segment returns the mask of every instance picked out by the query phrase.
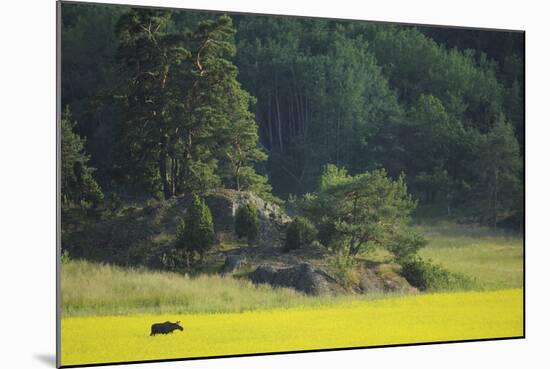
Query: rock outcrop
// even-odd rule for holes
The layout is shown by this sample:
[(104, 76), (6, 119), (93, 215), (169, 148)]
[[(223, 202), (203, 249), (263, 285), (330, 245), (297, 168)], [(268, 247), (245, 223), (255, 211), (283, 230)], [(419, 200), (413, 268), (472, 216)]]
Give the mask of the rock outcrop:
[(239, 269), (246, 260), (245, 256), (239, 255), (228, 255), (225, 259), (224, 264), (222, 267), (222, 274), (225, 274), (232, 273)]
[(294, 266), (287, 266), (261, 265), (250, 275), (250, 279), (255, 283), (259, 284), (264, 283), (272, 285), (272, 286), (293, 288), (301, 292), (312, 295), (317, 295), (328, 294), (332, 292), (331, 285), (334, 281), (327, 272), (320, 268), (308, 263), (302, 263)]
[(275, 204), (269, 203), (258, 197), (248, 192), (240, 192), (232, 190), (222, 190), (222, 191), (211, 193), (206, 198), (206, 202), (210, 209), (212, 214), (216, 233), (220, 235), (232, 233), (234, 230), (235, 215), (238, 208), (243, 205), (249, 203), (253, 204), (257, 210), (259, 221), (259, 232), (256, 244), (261, 248), (266, 248), (273, 247), (277, 248), (282, 246), (282, 238), (287, 225), (291, 220), (281, 208)]
[(367, 294), (390, 293), (404, 294), (417, 293), (417, 289), (409, 284), (406, 279), (401, 276), (396, 269), (397, 265), (383, 264), (377, 264), (379, 265), (364, 266), (359, 269), (359, 274), (358, 283), (355, 289), (358, 293)]

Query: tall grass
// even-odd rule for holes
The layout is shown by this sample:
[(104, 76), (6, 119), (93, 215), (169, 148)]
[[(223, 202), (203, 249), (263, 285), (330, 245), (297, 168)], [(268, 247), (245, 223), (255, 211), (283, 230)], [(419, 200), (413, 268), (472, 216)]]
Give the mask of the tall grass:
[(500, 230), (496, 230), (486, 227), (459, 225), (451, 223), (437, 223), (439, 224), (417, 226), (418, 231), (424, 234), (429, 243), (420, 253), (423, 258), (430, 259), (451, 271), (461, 273), (474, 278), (483, 289), (491, 289), (516, 288), (523, 286), (523, 238), (516, 233)]
[[(89, 315), (118, 315), (140, 313), (240, 312), (250, 310), (331, 304), (337, 302), (381, 298), (375, 295), (361, 296), (354, 295), (314, 297), (303, 295), (291, 289), (270, 287), (265, 285), (256, 286), (244, 278), (223, 277), (216, 275), (203, 275), (188, 277), (175, 273), (155, 272), (137, 268), (124, 268), (78, 260), (74, 260), (62, 265), (61, 275), (62, 305), (62, 316)], [(475, 278), (476, 287), (487, 290), (523, 287), (523, 249), (522, 238), (516, 235), (480, 227), (470, 227), (448, 224), (418, 226), (418, 230), (425, 234), (430, 244), (420, 252), (421, 256), (443, 266), (447, 270)], [(381, 260), (387, 259), (389, 255), (380, 251), (375, 257)]]
[(124, 314), (138, 312), (205, 312), (238, 311), (275, 306), (288, 306), (290, 302), (297, 303), (305, 297), (289, 289), (273, 289), (266, 286), (255, 286), (247, 280), (239, 280), (227, 277), (203, 275), (192, 278), (175, 273), (150, 271), (134, 268), (123, 268), (107, 264), (98, 264), (80, 260), (75, 260), (62, 265), (61, 276), (62, 308), (63, 315), (108, 314)]
[(194, 278), (174, 273), (148, 271), (144, 269), (118, 267), (113, 265), (93, 263), (81, 260), (74, 260), (62, 265), (61, 275), (62, 313), (63, 317), (83, 315), (120, 315), (140, 313), (189, 313), (198, 312), (205, 313), (238, 312), (261, 309), (284, 308), (299, 306), (317, 306), (358, 299), (379, 299), (381, 295), (361, 296), (307, 296), (288, 288), (273, 288), (267, 285), (255, 285), (248, 280), (216, 275), (201, 275)]

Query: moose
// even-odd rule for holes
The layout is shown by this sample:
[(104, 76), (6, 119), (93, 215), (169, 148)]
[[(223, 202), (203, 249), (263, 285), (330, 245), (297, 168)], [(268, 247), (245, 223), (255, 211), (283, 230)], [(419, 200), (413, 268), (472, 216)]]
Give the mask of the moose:
[(150, 336), (153, 336), (157, 334), (166, 334), (171, 333), (176, 330), (184, 331), (183, 330), (185, 329), (180, 325), (180, 321), (173, 323), (169, 321), (167, 321), (163, 323), (156, 323), (151, 326), (151, 331)]

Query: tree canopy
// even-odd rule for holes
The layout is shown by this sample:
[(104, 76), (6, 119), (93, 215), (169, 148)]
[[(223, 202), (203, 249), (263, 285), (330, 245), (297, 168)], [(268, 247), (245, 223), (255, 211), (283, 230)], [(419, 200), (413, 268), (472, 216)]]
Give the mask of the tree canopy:
[(73, 127), (83, 142), (99, 188), (129, 197), (167, 198), (187, 193), (203, 193), (221, 188), (251, 191), (269, 200), (314, 192), (327, 163), (346, 169), (349, 177), (382, 171), (387, 178), (397, 182), (403, 172), (409, 194), (418, 202), (417, 214), (458, 217), (493, 225), (512, 220), (516, 227), (522, 225), (523, 207), (524, 109), (524, 37), (523, 33), (397, 25), (324, 19), (234, 15), (68, 3), (62, 5), (62, 103), (69, 106), (78, 125)]
[(416, 247), (420, 247), (423, 243), (420, 238), (407, 229), (407, 224), (411, 212), (416, 205), (407, 192), (406, 184), (402, 176), (395, 181), (388, 177), (384, 170), (376, 170), (352, 176), (345, 171), (329, 163), (321, 177), (319, 191), (314, 194), (304, 197), (300, 205), (302, 212), (317, 223), (320, 240), (327, 246), (351, 256), (370, 251), (375, 247), (387, 248), (397, 254), (408, 249), (416, 251)]
[(79, 205), (84, 201), (96, 206), (103, 200), (103, 194), (99, 186), (92, 175), (96, 168), (89, 166), (89, 156), (85, 151), (85, 141), (74, 132), (75, 123), (68, 108), (62, 114), (61, 127), (61, 182), (62, 204), (67, 207), (74, 204)]

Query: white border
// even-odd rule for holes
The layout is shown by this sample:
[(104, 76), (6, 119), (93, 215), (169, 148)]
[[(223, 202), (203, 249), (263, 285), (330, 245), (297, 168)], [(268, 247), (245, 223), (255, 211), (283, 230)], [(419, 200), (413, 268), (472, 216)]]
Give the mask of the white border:
[[(157, 364), (140, 364), (140, 368), (246, 368), (366, 367), (448, 368), (483, 367), (516, 368), (540, 362), (548, 362), (545, 352), (549, 336), (548, 264), (550, 259), (547, 232), (549, 202), (547, 173), (549, 104), (548, 86), (549, 36), (544, 2), (526, 1), (466, 0), (449, 2), (397, 0), (318, 2), (300, 2), (288, 0), (265, 2), (246, 0), (223, 1), (219, 0), (128, 0), (109, 2), (175, 7), (331, 17), (356, 19), (526, 30), (527, 34), (527, 261), (527, 338), (523, 340), (408, 347), (193, 361)], [(55, 340), (55, 128), (55, 5), (53, 0), (13, 0), (2, 5), (3, 22), (0, 34), (2, 53), (0, 60), (2, 121), (0, 125), (1, 194), (0, 259), (1, 286), (0, 309), (2, 346), (1, 367), (18, 368), (53, 367)]]

